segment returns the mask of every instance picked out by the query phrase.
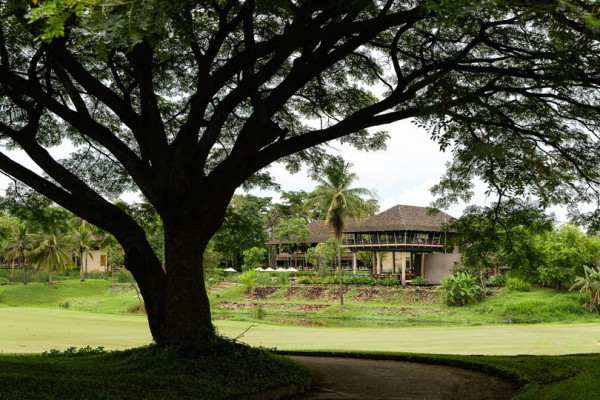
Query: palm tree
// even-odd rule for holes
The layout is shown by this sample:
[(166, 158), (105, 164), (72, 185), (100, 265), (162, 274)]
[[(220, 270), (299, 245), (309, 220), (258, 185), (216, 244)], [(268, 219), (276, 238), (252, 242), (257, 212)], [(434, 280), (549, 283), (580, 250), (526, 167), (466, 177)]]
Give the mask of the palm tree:
[(324, 175), (315, 177), (318, 184), (312, 193), (309, 202), (309, 206), (316, 210), (329, 226), (336, 240), (337, 247), (338, 269), (340, 288), (340, 301), (343, 305), (343, 273), (341, 263), (341, 237), (345, 224), (347, 218), (356, 218), (362, 216), (365, 211), (365, 200), (362, 199), (361, 195), (372, 195), (369, 190), (362, 188), (350, 188), (352, 183), (357, 177), (356, 173), (350, 172), (352, 164), (346, 162), (340, 157), (332, 158), (323, 171)]
[(27, 232), (27, 228), (24, 226), (19, 226), (7, 240), (4, 244), (3, 252), (5, 257), (11, 261), (11, 279), (13, 274), (12, 267), (13, 269), (15, 261), (17, 262), (19, 267), (23, 269), (24, 277), (24, 284), (28, 284), (27, 280), (26, 265), (33, 246), (31, 235)]
[[(80, 269), (81, 281), (85, 281), (87, 274), (88, 256), (93, 259), (91, 251), (96, 243), (97, 241), (89, 224), (82, 220), (78, 226), (72, 230), (71, 236), (71, 240), (78, 255), (79, 265)], [(83, 261), (85, 255), (85, 266)]]
[(49, 284), (53, 284), (52, 272), (56, 271), (61, 272), (68, 267), (72, 267), (72, 261), (70, 256), (71, 244), (68, 237), (59, 231), (46, 235), (40, 235), (37, 247), (32, 252), (30, 256), (31, 261), (35, 263), (38, 269), (49, 271)]

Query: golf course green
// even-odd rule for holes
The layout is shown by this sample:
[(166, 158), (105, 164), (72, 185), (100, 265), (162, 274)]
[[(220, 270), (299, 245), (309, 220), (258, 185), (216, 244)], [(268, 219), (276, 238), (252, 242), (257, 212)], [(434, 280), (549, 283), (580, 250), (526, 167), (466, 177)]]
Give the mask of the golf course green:
[[(508, 355), (524, 354), (537, 355), (551, 355), (600, 352), (600, 324), (559, 324), (429, 327), (411, 327), (395, 328), (385, 327), (341, 328), (273, 325), (239, 321), (217, 320), (215, 324), (221, 334), (252, 345), (283, 350), (374, 351), (455, 354)], [(124, 349), (145, 345), (152, 342), (145, 315), (122, 315), (93, 313), (71, 310), (40, 308), (6, 307), (0, 309), (0, 320), (2, 324), (0, 331), (0, 352), (5, 354), (14, 353), (37, 353), (54, 349), (65, 349), (70, 347), (101, 346), (107, 349)]]

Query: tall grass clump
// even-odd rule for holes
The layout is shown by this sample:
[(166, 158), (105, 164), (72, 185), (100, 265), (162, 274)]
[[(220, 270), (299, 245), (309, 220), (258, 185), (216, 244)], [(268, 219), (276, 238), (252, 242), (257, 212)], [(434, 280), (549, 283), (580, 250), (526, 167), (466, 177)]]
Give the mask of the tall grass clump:
[(120, 269), (116, 272), (115, 277), (118, 283), (135, 283), (135, 280), (132, 275), (131, 272), (125, 269)]
[(271, 286), (272, 284), (271, 274), (267, 272), (260, 272), (256, 274), (255, 283), (258, 286)]
[(285, 286), (289, 285), (290, 281), (290, 273), (278, 273), (276, 276), (276, 282), (278, 286)]

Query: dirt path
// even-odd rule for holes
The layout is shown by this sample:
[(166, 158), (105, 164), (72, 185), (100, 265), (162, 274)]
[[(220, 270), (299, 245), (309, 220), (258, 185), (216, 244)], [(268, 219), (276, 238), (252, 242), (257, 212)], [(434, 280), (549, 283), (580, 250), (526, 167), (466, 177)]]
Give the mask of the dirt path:
[(518, 387), (511, 382), (481, 373), (457, 368), (396, 361), (385, 361), (327, 357), (293, 356), (291, 357), (315, 369), (322, 381), (312, 392), (305, 395), (300, 399), (330, 400), (353, 399), (357, 400), (376, 399), (386, 400), (409, 399), (453, 399), (470, 400), (493, 399), (509, 399), (517, 393)]

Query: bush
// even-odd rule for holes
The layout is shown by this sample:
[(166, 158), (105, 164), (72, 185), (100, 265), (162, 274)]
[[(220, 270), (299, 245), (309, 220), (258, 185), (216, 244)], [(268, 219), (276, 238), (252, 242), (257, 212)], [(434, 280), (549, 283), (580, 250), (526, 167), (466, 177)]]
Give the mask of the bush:
[(512, 291), (528, 292), (531, 291), (531, 284), (522, 280), (518, 278), (509, 277), (506, 281), (505, 287)]
[(481, 295), (481, 287), (476, 282), (476, 278), (464, 273), (454, 274), (449, 277), (444, 279), (439, 289), (442, 291), (442, 298), (446, 304), (460, 306), (468, 304), (477, 301)]
[(350, 278), (350, 283), (357, 285), (366, 285), (373, 286), (377, 284), (377, 280), (371, 277), (367, 276), (359, 276), (355, 275)]
[(430, 283), (428, 279), (423, 277), (417, 276), (412, 279), (411, 282), (412, 285), (427, 285)]
[(256, 278), (256, 271), (253, 269), (249, 269), (242, 273), (239, 277), (240, 280), (244, 286), (245, 293), (250, 294), (254, 286)]
[(580, 297), (585, 299), (585, 306), (592, 311), (600, 309), (600, 269), (596, 269), (592, 267), (583, 266), (584, 272), (584, 277), (577, 276), (574, 283), (569, 290), (572, 290), (579, 287)]
[(489, 284), (493, 286), (504, 287), (506, 284), (508, 276), (504, 274), (495, 274), (490, 280)]
[(311, 280), (307, 277), (300, 277), (297, 282), (300, 284), (306, 285), (311, 284)]
[(388, 278), (381, 279), (376, 282), (380, 285), (385, 286), (395, 286), (399, 284), (400, 283), (396, 277), (390, 277)]

